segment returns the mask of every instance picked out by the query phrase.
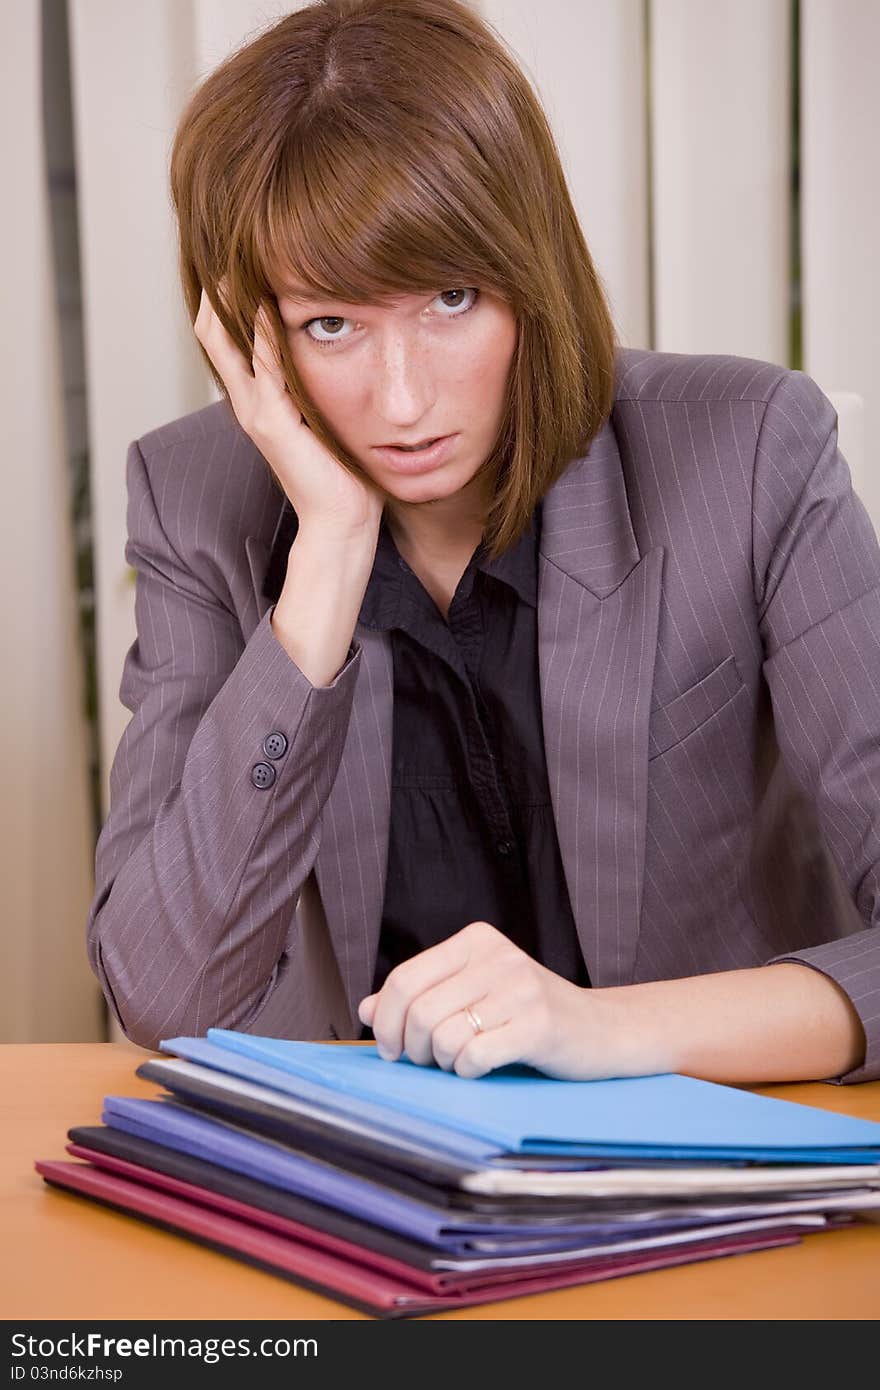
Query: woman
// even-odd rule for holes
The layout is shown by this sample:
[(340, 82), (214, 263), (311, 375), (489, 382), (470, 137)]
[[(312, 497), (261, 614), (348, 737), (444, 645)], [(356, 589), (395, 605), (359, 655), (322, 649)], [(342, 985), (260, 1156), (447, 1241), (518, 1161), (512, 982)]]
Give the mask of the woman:
[(133, 714), (114, 763), (89, 928), (90, 958), (122, 1028), (140, 1044), (217, 1025), (288, 1037), (354, 1037), (371, 1028), (382, 1053), (475, 1076), (517, 1060), (570, 1079), (677, 1071), (727, 1083), (880, 1076), (880, 662), (880, 550), (836, 446), (835, 412), (810, 378), (763, 361), (620, 350), (545, 120), (526, 80), (488, 29), (457, 0), (325, 0), (287, 17), (209, 76), (182, 117), (171, 160), (184, 289), (198, 340), (227, 399), (143, 437), (129, 450), (129, 561), (137, 568), (137, 640), (127, 657), (120, 695)]

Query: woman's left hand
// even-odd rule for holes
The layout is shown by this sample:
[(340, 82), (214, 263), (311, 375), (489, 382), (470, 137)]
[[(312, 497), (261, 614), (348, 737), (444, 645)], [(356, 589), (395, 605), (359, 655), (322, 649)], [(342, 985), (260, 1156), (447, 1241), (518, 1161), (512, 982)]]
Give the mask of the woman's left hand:
[[(438, 945), (427, 949), (392, 970), (379, 992), (362, 999), (358, 1011), (361, 1022), (372, 1028), (380, 1055), (394, 1061), (404, 1052), (413, 1063), (437, 1066), (472, 1079), (511, 1063), (525, 1063), (560, 1079), (586, 1079), (610, 1075), (610, 1038), (601, 1018), (605, 1012), (598, 992), (580, 988), (537, 963), (488, 922), (475, 921)], [(478, 1033), (468, 1017), (468, 1007), (479, 1025)]]

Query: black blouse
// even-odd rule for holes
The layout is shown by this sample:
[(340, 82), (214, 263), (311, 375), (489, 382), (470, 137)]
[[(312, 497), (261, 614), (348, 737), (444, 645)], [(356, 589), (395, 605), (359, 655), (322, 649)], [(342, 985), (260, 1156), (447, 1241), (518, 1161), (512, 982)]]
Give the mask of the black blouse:
[(385, 520), (381, 524), (375, 561), (359, 615), (362, 624), (389, 632), (393, 655), (393, 752), (389, 848), (383, 916), (373, 990), (379, 989), (392, 967), (453, 934), (473, 920), (486, 920), (552, 971), (584, 987), (590, 983), (577, 938), (557, 838), (547, 776), (542, 727), (537, 647), (537, 558), (540, 530), (540, 506), (523, 538), (501, 558), (491, 561), (480, 543), (461, 577), (445, 620), (431, 596), (399, 554)]

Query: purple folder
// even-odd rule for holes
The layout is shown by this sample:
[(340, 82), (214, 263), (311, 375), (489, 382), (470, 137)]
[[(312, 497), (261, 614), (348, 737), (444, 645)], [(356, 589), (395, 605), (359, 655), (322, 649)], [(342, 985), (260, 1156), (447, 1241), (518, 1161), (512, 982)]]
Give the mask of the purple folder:
[(540, 1242), (546, 1251), (570, 1247), (596, 1232), (596, 1221), (565, 1217), (497, 1217), (429, 1204), (343, 1170), (326, 1161), (288, 1150), (283, 1146), (211, 1118), (191, 1113), (172, 1103), (110, 1096), (105, 1098), (102, 1120), (106, 1125), (190, 1155), (355, 1216), (410, 1238), (463, 1254), (473, 1248), (473, 1241), (489, 1237), (511, 1253), (535, 1251)]

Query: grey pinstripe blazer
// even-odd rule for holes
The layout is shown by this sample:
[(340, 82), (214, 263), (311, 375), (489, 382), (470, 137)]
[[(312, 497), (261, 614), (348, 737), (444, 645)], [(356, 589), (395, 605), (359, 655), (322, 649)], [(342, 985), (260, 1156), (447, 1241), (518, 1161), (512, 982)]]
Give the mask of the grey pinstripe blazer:
[[(581, 947), (593, 982), (599, 987), (798, 959), (836, 979), (858, 1010), (868, 1038), (867, 1062), (843, 1081), (880, 1077), (880, 547), (836, 445), (836, 413), (814, 382), (804, 374), (752, 359), (620, 350), (614, 410), (584, 458), (575, 460), (545, 498), (539, 568), (539, 661), (546, 756), (560, 848)], [(224, 401), (150, 432), (129, 448), (128, 560), (137, 570), (137, 638), (126, 658), (120, 697), (133, 713), (112, 766), (110, 812), (97, 847), (95, 896), (88, 922), (89, 957), (123, 1029), (142, 1045), (217, 1025), (294, 1038), (357, 1037), (356, 1003), (370, 990), (383, 902), (390, 801), (392, 669), (387, 636), (358, 627), (346, 663), (328, 688), (312, 688), (270, 631), (272, 549), (285, 558), (290, 506)], [(255, 787), (250, 774), (274, 730), (289, 740), (271, 788)]]

